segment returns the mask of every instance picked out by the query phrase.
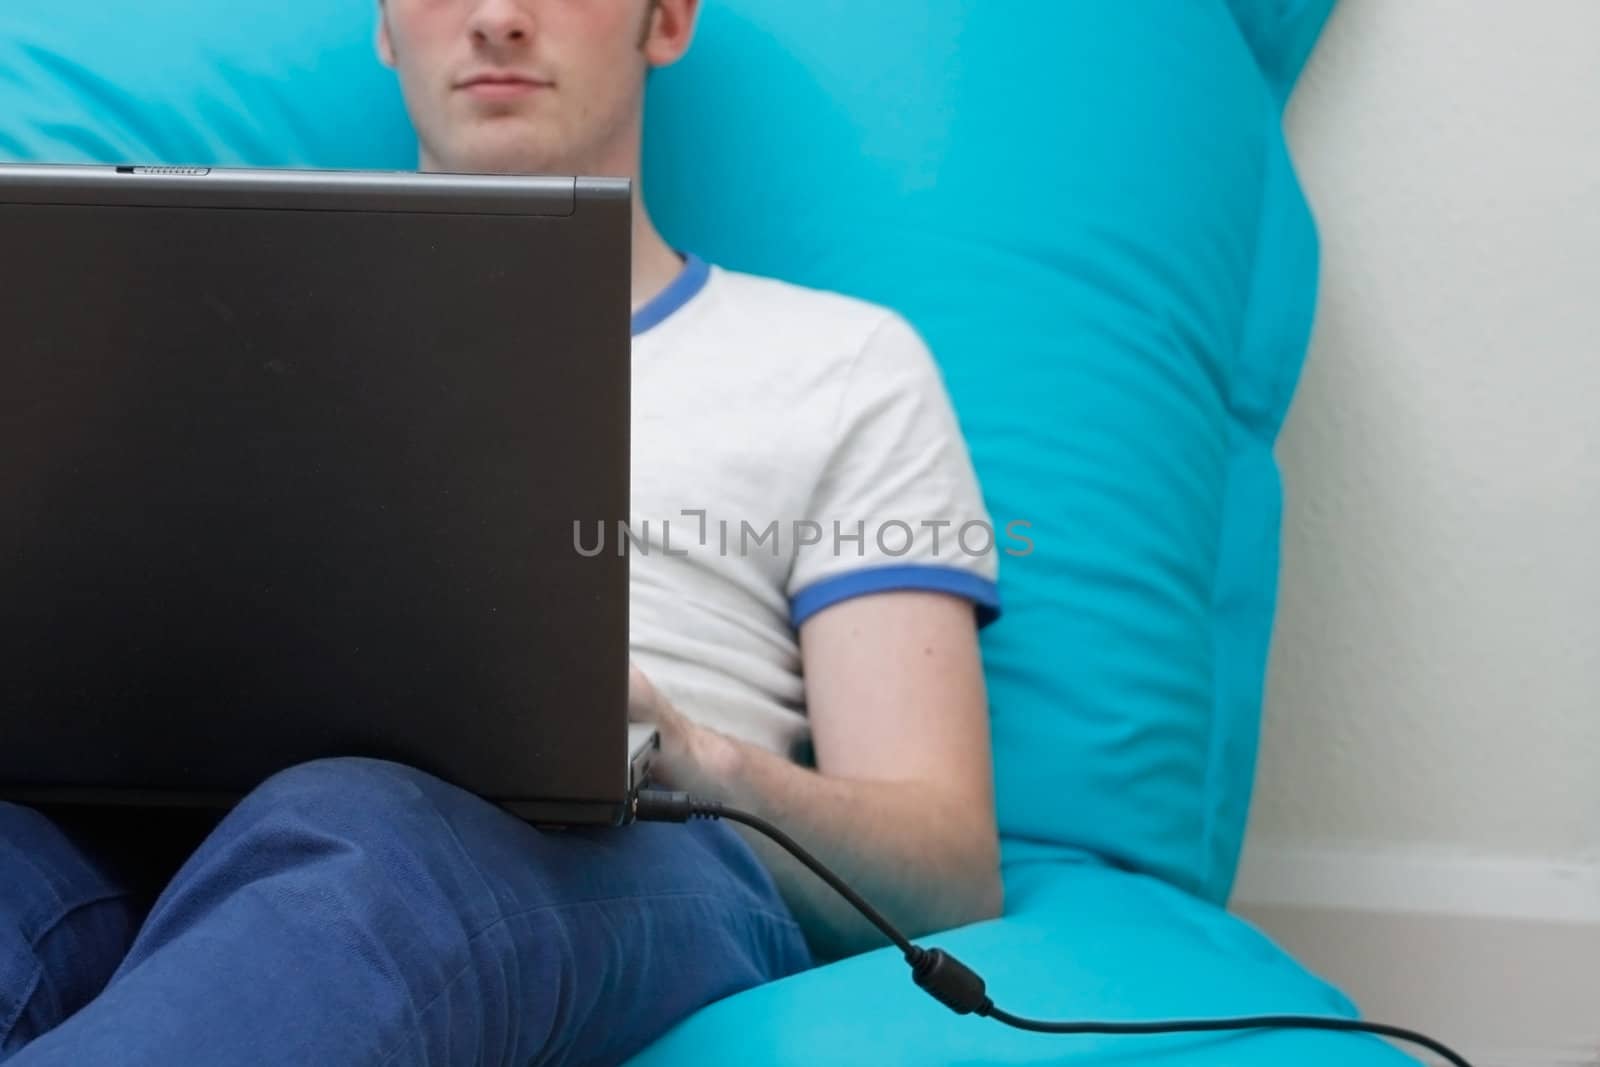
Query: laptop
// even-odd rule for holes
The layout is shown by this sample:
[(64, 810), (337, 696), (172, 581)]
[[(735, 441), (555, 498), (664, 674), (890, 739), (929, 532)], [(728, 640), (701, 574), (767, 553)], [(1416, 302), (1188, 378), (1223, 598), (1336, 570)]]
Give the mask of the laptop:
[(620, 551), (586, 555), (598, 523), (613, 534), (629, 515), (631, 186), (617, 179), (232, 170), (185, 167), (0, 166), (0, 796), (26, 803), (229, 805), (277, 770), (324, 756), (366, 756), (405, 762), (470, 790), (540, 825), (626, 822), (658, 742), (653, 730), (627, 722), (628, 560)]

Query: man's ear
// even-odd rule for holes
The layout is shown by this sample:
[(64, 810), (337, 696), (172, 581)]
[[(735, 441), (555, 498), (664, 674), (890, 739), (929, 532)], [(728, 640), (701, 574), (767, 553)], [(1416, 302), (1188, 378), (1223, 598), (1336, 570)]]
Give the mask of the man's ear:
[(643, 48), (647, 61), (652, 68), (668, 66), (679, 60), (687, 51), (692, 40), (700, 9), (700, 0), (657, 0)]
[(386, 9), (380, 6), (379, 15), (379, 20), (376, 32), (376, 50), (381, 63), (390, 69), (394, 69), (396, 65), (396, 58), (388, 25)]

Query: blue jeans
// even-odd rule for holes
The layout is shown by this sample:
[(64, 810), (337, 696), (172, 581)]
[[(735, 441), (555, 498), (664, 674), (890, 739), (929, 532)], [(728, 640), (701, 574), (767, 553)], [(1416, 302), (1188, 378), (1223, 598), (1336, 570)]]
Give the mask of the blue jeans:
[(0, 1060), (9, 1066), (180, 1065), (614, 1064), (622, 1061), (703, 1004), (810, 966), (806, 944), (767, 873), (742, 839), (724, 824), (703, 822), (540, 832), (478, 798), (409, 767), (351, 758), (307, 763), (269, 779), (227, 815), (181, 868), (147, 914), (103, 862), (37, 812), (0, 803)]

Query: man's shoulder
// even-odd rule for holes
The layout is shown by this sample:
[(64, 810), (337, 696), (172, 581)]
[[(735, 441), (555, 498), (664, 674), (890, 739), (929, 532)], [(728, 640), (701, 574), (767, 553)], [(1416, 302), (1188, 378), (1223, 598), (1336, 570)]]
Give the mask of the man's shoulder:
[(714, 266), (715, 309), (718, 328), (760, 334), (768, 343), (789, 349), (800, 348), (815, 354), (831, 352), (845, 357), (859, 351), (876, 332), (899, 318), (891, 309), (844, 293), (805, 286), (771, 277)]

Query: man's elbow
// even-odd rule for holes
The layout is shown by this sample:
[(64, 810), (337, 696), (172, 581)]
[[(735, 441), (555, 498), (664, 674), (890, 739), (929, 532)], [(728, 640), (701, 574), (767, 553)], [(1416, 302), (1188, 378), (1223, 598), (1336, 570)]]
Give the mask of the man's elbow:
[(959, 903), (951, 915), (945, 916), (945, 926), (960, 926), (1001, 917), (1004, 909), (1004, 891), (999, 869), (998, 841), (992, 831), (982, 836), (954, 860), (954, 866), (962, 891), (959, 895)]
[(980, 869), (973, 895), (972, 915), (966, 922), (978, 922), (1002, 917), (1004, 907), (1004, 890), (997, 859)]
[(975, 922), (1001, 918), (1004, 912), (1004, 887), (998, 869), (991, 871), (988, 877), (984, 879), (979, 894), (976, 915), (971, 921)]

